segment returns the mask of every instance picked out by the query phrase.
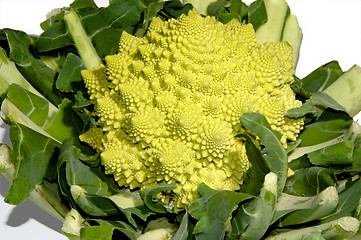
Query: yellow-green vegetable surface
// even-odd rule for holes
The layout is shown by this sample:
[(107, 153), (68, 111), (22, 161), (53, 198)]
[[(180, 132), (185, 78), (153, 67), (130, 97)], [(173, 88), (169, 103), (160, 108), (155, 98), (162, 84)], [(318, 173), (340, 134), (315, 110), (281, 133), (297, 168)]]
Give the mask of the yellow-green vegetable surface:
[(202, 182), (217, 190), (238, 190), (242, 181), (243, 177), (250, 164), (247, 159), (244, 141), (233, 136), (245, 131), (240, 122), (240, 116), (246, 112), (258, 112), (264, 115), (274, 129), (284, 134), (281, 140), (285, 146), (288, 140), (295, 140), (303, 125), (303, 119), (291, 119), (285, 116), (287, 110), (301, 105), (290, 88), (293, 78), (292, 48), (287, 42), (258, 44), (251, 24), (242, 25), (235, 19), (224, 25), (211, 17), (202, 17), (195, 9), (186, 15), (164, 22), (158, 18), (153, 19), (148, 31), (144, 37), (138, 38), (124, 32), (121, 37), (118, 54), (105, 57), (106, 65), (83, 71), (82, 75), (91, 99), (95, 105), (95, 114), (99, 119), (97, 125), (79, 137), (101, 153), (101, 161), (105, 168), (107, 174), (113, 174), (120, 186), (144, 189), (151, 188), (160, 184), (176, 182), (178, 186), (171, 195), (163, 195), (164, 200), (174, 199), (176, 208), (183, 208), (191, 203), (197, 196), (197, 187)]

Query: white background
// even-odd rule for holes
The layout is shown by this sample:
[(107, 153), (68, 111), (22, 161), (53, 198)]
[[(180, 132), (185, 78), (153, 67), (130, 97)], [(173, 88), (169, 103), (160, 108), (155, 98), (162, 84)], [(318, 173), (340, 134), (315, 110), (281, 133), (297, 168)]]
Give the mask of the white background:
[[(361, 66), (361, 0), (287, 0), (292, 12), (297, 16), (304, 35), (296, 75), (302, 78), (321, 65), (332, 60), (338, 60), (343, 70), (346, 71), (355, 64)], [(0, 239), (5, 240), (10, 239), (15, 240), (26, 239), (49, 240), (63, 240), (67, 238), (61, 234), (61, 222), (49, 216), (33, 203), (30, 200), (16, 206), (11, 206), (3, 202), (5, 196), (10, 184), (0, 173)], [(69, 0), (0, 0), (0, 29), (5, 28), (11, 28), (24, 31), (30, 34), (41, 34), (41, 29), (39, 24), (46, 19), (46, 15), (49, 10), (69, 5), (73, 1)], [(0, 119), (0, 138), (1, 142), (8, 143), (8, 132), (6, 127)], [(98, 6), (105, 6), (108, 2), (105, 0), (97, 0)], [(252, 0), (246, 0), (245, 3), (249, 4)], [(360, 119), (360, 114), (355, 118)]]

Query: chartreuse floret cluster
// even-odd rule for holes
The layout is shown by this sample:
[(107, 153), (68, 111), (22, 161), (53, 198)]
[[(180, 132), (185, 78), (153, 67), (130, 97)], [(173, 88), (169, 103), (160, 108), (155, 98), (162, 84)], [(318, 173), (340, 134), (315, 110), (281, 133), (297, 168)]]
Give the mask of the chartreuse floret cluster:
[[(247, 159), (244, 142), (233, 136), (245, 131), (240, 122), (240, 116), (246, 112), (258, 112), (264, 115), (274, 129), (284, 134), (281, 140), (283, 144), (295, 139), (303, 125), (303, 119), (289, 119), (286, 115), (287, 110), (301, 105), (290, 88), (294, 73), (291, 47), (287, 42), (257, 44), (252, 24), (243, 25), (235, 20), (223, 25), (212, 17), (202, 17), (195, 9), (185, 15), (164, 22), (158, 18), (153, 19), (145, 36), (138, 38), (124, 32), (121, 37), (118, 54), (105, 57), (106, 64), (93, 69), (83, 71), (82, 75), (91, 99), (95, 105), (95, 114), (99, 119), (97, 125), (79, 137), (101, 153), (101, 161), (105, 168), (107, 174), (113, 174), (119, 185), (124, 187), (146, 189), (162, 184), (175, 182), (179, 186), (172, 192), (176, 208), (183, 208), (197, 198), (197, 186), (202, 182), (215, 189), (237, 190), (242, 183), (242, 179), (250, 164)], [(169, 197), (163, 195), (165, 202)]]

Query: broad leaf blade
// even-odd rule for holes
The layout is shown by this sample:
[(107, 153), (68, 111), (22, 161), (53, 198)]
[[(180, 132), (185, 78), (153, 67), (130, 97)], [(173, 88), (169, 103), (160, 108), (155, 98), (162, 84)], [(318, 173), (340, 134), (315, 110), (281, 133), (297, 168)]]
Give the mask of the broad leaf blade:
[(44, 124), (47, 119), (49, 111), (49, 102), (46, 100), (28, 91), (17, 85), (13, 84), (7, 90), (6, 96), (19, 110), (33, 122), (40, 127), (44, 125)]
[[(118, 50), (119, 40), (122, 32), (126, 31), (133, 34), (141, 21), (144, 8), (142, 1), (138, 0), (114, 0), (106, 7), (97, 8), (89, 7), (85, 7), (81, 4), (73, 5), (73, 8), (77, 13), (88, 36), (91, 40), (99, 56), (104, 57), (113, 54)], [(47, 28), (39, 37), (37, 43), (37, 49), (41, 52), (45, 52), (73, 45), (74, 43), (68, 30), (63, 15), (62, 18)]]
[(306, 125), (305, 126), (302, 132), (297, 139), (301, 140), (300, 147), (310, 146), (325, 142), (336, 138), (340, 136), (346, 132), (352, 124), (353, 120), (347, 113), (343, 112), (335, 111), (332, 110), (328, 111), (324, 111), (316, 122), (311, 123)]
[(78, 196), (74, 197), (74, 199), (78, 206), (87, 214), (94, 217), (104, 217), (111, 216), (118, 217), (122, 216), (122, 213), (115, 203), (109, 199), (105, 197), (102, 197), (94, 194), (84, 193), (83, 193)]
[(80, 8), (84, 8), (88, 7), (91, 8), (95, 8), (97, 7), (96, 3), (92, 0), (74, 0), (70, 5), (71, 8), (75, 9)]
[(223, 23), (227, 23), (233, 19), (237, 19), (239, 22), (243, 22), (243, 20), (247, 18), (247, 13), (248, 8), (247, 5), (240, 0), (236, 0), (226, 1), (221, 0), (219, 1), (215, 1), (210, 4), (207, 10), (209, 15), (215, 16), (217, 20)]
[(80, 134), (82, 130), (82, 124), (81, 122), (74, 113), (72, 108), (73, 104), (70, 100), (65, 98), (59, 106), (59, 110), (50, 123), (46, 127), (45, 131), (60, 142), (62, 142), (68, 138), (72, 138), (73, 140), (77, 141)]
[(144, 15), (144, 19), (143, 28), (146, 30), (148, 27), (153, 17), (156, 17), (159, 11), (163, 8), (164, 2), (163, 0), (144, 0), (145, 4), (147, 5), (145, 9)]
[(259, 113), (246, 113), (241, 116), (241, 124), (251, 132), (259, 137), (263, 146), (265, 146), (263, 153), (265, 159), (270, 167), (270, 171), (276, 173), (278, 176), (278, 183), (277, 190), (279, 195), (284, 187), (287, 176), (288, 166), (288, 158), (285, 150), (279, 140), (280, 138), (280, 134), (272, 129), (264, 116)]
[(317, 109), (316, 107), (310, 99), (309, 99), (304, 103), (300, 106), (301, 107), (289, 109), (287, 112), (287, 117), (292, 118), (299, 118), (309, 114), (312, 116), (316, 116), (317, 114)]
[(20, 124), (12, 123), (10, 130), (10, 138), (13, 149), (11, 156), (16, 166), (16, 170), (13, 181), (4, 200), (10, 204), (17, 204), (29, 198), (29, 193), (34, 189), (36, 184), (42, 183), (44, 178), (53, 178), (56, 170), (56, 159), (59, 148), (59, 143), (27, 127)]
[[(336, 188), (331, 186), (327, 188), (317, 195), (312, 197), (292, 196), (284, 193), (282, 201), (278, 201), (278, 206), (283, 207), (282, 204), (290, 207), (281, 210), (281, 213), (278, 214), (278, 218), (282, 216), (279, 220), (278, 226), (282, 227), (300, 224), (307, 223), (320, 219), (330, 214), (336, 207), (338, 203), (338, 196)], [(287, 198), (290, 203), (294, 203), (292, 205), (286, 202)], [(284, 214), (286, 210), (291, 210), (286, 214)], [(296, 201), (292, 201), (293, 197)]]
[(215, 190), (210, 188), (203, 183), (199, 185), (198, 189), (201, 197), (197, 200), (193, 201), (189, 207), (189, 212), (191, 216), (199, 220), (194, 229), (193, 232), (198, 240), (215, 239), (223, 239), (225, 235), (225, 229), (231, 215), (233, 211), (237, 209), (239, 203), (252, 197), (251, 195), (244, 193), (240, 193), (226, 190), (220, 191)]
[(93, 226), (82, 227), (80, 230), (80, 235), (82, 239), (93, 240), (97, 240), (102, 239), (106, 240), (117, 239), (125, 239), (136, 240), (140, 234), (140, 233), (136, 231), (124, 222), (118, 221), (105, 220), (97, 219), (89, 219), (92, 221), (97, 223), (97, 225)]
[(181, 223), (177, 231), (174, 236), (171, 240), (186, 240), (188, 239), (189, 229), (188, 231), (189, 218), (187, 210), (183, 216)]
[(164, 205), (160, 198), (157, 197), (158, 194), (162, 192), (174, 190), (177, 186), (176, 182), (170, 184), (162, 184), (151, 189), (146, 189), (142, 191), (140, 191), (140, 195), (144, 202), (147, 207), (151, 210), (157, 213), (164, 213), (172, 211), (171, 209)]
[(187, 15), (190, 10), (192, 10), (193, 6), (191, 4), (187, 4), (183, 5), (179, 0), (175, 0), (171, 1), (165, 1), (164, 5), (162, 9), (158, 14), (160, 18), (166, 19), (173, 18), (177, 18), (183, 14)]
[(321, 92), (329, 86), (341, 76), (343, 72), (337, 61), (332, 61), (328, 63), (321, 66), (302, 79), (297, 79), (292, 86), (292, 89), (297, 93), (304, 97), (309, 98), (312, 94), (317, 92)]
[(347, 112), (347, 110), (339, 104), (335, 100), (325, 93), (321, 92), (313, 93), (313, 94), (311, 98), (314, 103), (315, 101), (315, 104), (321, 104), (325, 106), (338, 111), (342, 111)]
[(260, 149), (254, 144), (252, 140), (248, 135), (243, 134), (238, 136), (246, 139), (245, 144), (247, 157), (251, 164), (251, 167), (248, 169), (243, 181), (245, 182), (241, 186), (240, 191), (257, 196), (259, 192), (263, 185), (265, 175), (270, 172), (270, 165), (265, 159)]
[(261, 239), (264, 235), (271, 224), (275, 210), (276, 203), (277, 197), (277, 174), (270, 172), (265, 176), (264, 180), (264, 184), (261, 190), (259, 195), (255, 198), (248, 201), (240, 206), (237, 212), (232, 220), (232, 235), (236, 237), (240, 235), (239, 239), (245, 239), (249, 240), (254, 239)]
[(80, 231), (82, 239), (93, 240), (112, 240), (113, 238), (113, 233), (116, 228), (117, 230), (117, 228), (113, 226), (103, 225), (98, 225), (96, 226), (91, 226), (83, 228), (82, 227)]
[(76, 92), (81, 90), (85, 88), (80, 72), (84, 69), (86, 68), (84, 64), (80, 58), (74, 54), (73, 53), (69, 53), (66, 58), (66, 60), (64, 64), (56, 81), (56, 88), (61, 91), (64, 92)]
[(357, 212), (361, 197), (361, 179), (354, 180), (356, 181), (351, 182), (346, 185), (346, 189), (339, 193), (339, 202), (334, 212), (331, 214), (326, 218), (321, 221), (323, 223), (338, 219), (338, 218), (346, 216), (353, 216), (358, 217)]
[(69, 186), (73, 185), (77, 185), (83, 187), (88, 193), (93, 194), (104, 196), (108, 193), (108, 185), (106, 181), (98, 176), (91, 167), (84, 164), (79, 160), (80, 154), (80, 149), (79, 149), (72, 145), (71, 139), (67, 139), (67, 140), (63, 142), (59, 155), (59, 166), (65, 164), (66, 176), (66, 181)]
[(31, 37), (24, 32), (10, 29), (2, 29), (6, 34), (9, 47), (10, 51), (9, 56), (11, 60), (15, 62), (19, 70), (26, 79), (44, 96), (51, 102), (55, 105), (57, 105), (61, 102), (61, 98), (60, 93), (55, 90), (53, 86), (55, 81), (56, 73), (53, 69), (50, 68), (41, 60), (32, 54), (33, 50), (32, 41)]
[(316, 195), (323, 190), (330, 186), (336, 186), (336, 182), (335, 173), (338, 169), (327, 168), (315, 166), (312, 167), (302, 168), (294, 171), (294, 175), (290, 176), (287, 180), (285, 187), (284, 192), (287, 193), (300, 196), (312, 196)]
[(267, 12), (265, 6), (265, 4), (263, 0), (258, 0), (251, 3), (248, 8), (248, 23), (250, 23), (252, 24), (255, 31), (264, 23), (267, 22)]
[(344, 167), (348, 166), (352, 166), (353, 160), (353, 147), (354, 149), (353, 143), (349, 140), (345, 140), (345, 141), (326, 147), (312, 152), (308, 154), (308, 157), (311, 163), (315, 165), (327, 167), (332, 166), (344, 166)]

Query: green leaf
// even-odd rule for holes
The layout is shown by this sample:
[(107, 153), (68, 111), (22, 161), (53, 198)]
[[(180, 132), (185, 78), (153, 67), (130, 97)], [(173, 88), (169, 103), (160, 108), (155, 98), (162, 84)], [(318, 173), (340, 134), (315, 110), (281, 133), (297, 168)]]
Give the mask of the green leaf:
[(76, 141), (77, 141), (80, 134), (82, 130), (82, 124), (78, 118), (74, 114), (72, 107), (73, 103), (68, 99), (65, 98), (59, 106), (59, 110), (50, 123), (46, 127), (45, 131), (60, 142), (63, 142), (66, 138), (71, 138)]
[(16, 84), (11, 84), (7, 91), (6, 96), (16, 107), (34, 123), (39, 126), (43, 126), (48, 117), (49, 109), (49, 102), (35, 94), (28, 91)]
[(108, 184), (101, 178), (96, 174), (92, 168), (84, 164), (79, 160), (80, 154), (80, 149), (73, 146), (71, 141), (72, 140), (68, 139), (64, 141), (60, 150), (59, 159), (60, 164), (62, 163), (66, 163), (66, 176), (67, 182), (69, 186), (74, 185), (78, 185), (84, 188), (88, 193), (97, 195), (104, 196), (108, 193)]
[[(64, 15), (65, 11), (61, 11), (56, 13), (54, 11), (52, 16), (48, 18), (44, 21), (40, 23), (40, 26), (43, 30), (44, 31), (48, 30), (51, 26), (64, 23), (62, 20), (64, 17)], [(70, 42), (71, 44), (71, 38), (69, 38)], [(63, 37), (65, 36), (60, 36), (59, 34), (59, 37)], [(65, 25), (62, 26), (65, 27)], [(54, 27), (54, 29), (53, 32), (55, 29)], [(65, 44), (64, 46), (66, 46)]]
[(337, 61), (332, 61), (328, 63), (321, 66), (302, 79), (297, 79), (292, 85), (292, 89), (297, 93), (304, 97), (309, 98), (313, 93), (317, 92), (321, 92), (329, 86), (341, 76), (343, 72)]
[(248, 23), (250, 23), (252, 24), (255, 31), (264, 23), (267, 22), (267, 12), (265, 7), (264, 0), (258, 0), (251, 3), (248, 8)]
[(51, 18), (54, 20), (43, 22), (42, 27), (44, 31), (37, 40), (36, 45), (36, 49), (40, 52), (45, 52), (73, 45), (73, 41), (71, 36), (67, 29), (66, 24), (64, 20), (64, 16), (65, 12), (63, 11), (56, 16)]
[(97, 226), (93, 226), (81, 228), (80, 232), (82, 239), (93, 240), (112, 240), (113, 238), (113, 231), (117, 228), (113, 226), (103, 225), (99, 225)]
[(71, 139), (66, 139), (63, 143), (60, 150), (58, 162), (58, 181), (60, 189), (62, 193), (68, 200), (73, 207), (75, 206), (73, 197), (70, 189), (72, 185), (76, 185), (82, 188), (90, 194), (98, 195), (102, 197), (105, 196), (109, 196), (116, 193), (118, 191), (118, 187), (117, 187), (113, 177), (109, 176), (106, 176), (100, 166), (95, 167), (91, 167), (83, 163), (80, 159), (85, 157), (80, 153), (80, 149), (72, 145)]
[(319, 150), (314, 151), (308, 154), (308, 157), (311, 163), (315, 165), (327, 167), (330, 166), (348, 166), (352, 165), (353, 161), (353, 143), (349, 140), (345, 140), (345, 141), (326, 147)]
[(121, 211), (117, 208), (117, 207), (110, 199), (103, 197), (98, 196), (94, 194), (90, 194), (85, 191), (82, 187), (76, 185), (72, 185), (71, 188), (71, 193), (74, 200), (77, 205), (82, 211), (88, 215), (95, 217), (118, 216), (118, 217), (122, 215)]
[(287, 143), (286, 153), (288, 154), (290, 153), (300, 145), (301, 141), (297, 139), (296, 141), (291, 142)]
[(70, 6), (72, 9), (85, 8), (95, 8), (97, 7), (96, 3), (92, 0), (74, 0), (70, 5)]
[(76, 204), (73, 198), (72, 197), (70, 190), (70, 187), (67, 182), (66, 173), (66, 164), (63, 164), (66, 162), (62, 162), (60, 158), (58, 161), (57, 171), (58, 175), (58, 183), (60, 191), (62, 195), (66, 200), (68, 204), (69, 204), (71, 208), (77, 208)]
[(84, 239), (90, 240), (109, 239), (125, 239), (136, 240), (140, 234), (140, 233), (136, 231), (124, 222), (118, 221), (105, 220), (97, 219), (90, 219), (92, 222), (96, 222), (96, 225), (83, 227), (80, 230), (80, 236)]
[(170, 191), (176, 188), (178, 184), (174, 183), (170, 183), (172, 184), (162, 184), (155, 187), (151, 189), (147, 189), (140, 191), (140, 195), (144, 202), (147, 207), (152, 211), (158, 213), (164, 213), (172, 211), (170, 207), (164, 205), (160, 198), (157, 197), (158, 194), (162, 192)]
[(33, 55), (34, 50), (32, 44), (33, 39), (24, 32), (8, 29), (3, 29), (7, 36), (7, 40), (10, 48), (9, 57), (16, 63), (17, 67), (23, 76), (44, 96), (51, 102), (55, 105), (58, 105), (61, 101), (60, 93), (54, 90), (54, 85), (56, 74), (54, 70), (50, 68), (41, 60), (35, 55)]
[(311, 100), (305, 100), (307, 101), (300, 106), (301, 107), (289, 109), (287, 112), (287, 117), (296, 119), (304, 116), (308, 114), (311, 114), (314, 118), (317, 114), (317, 109), (316, 107)]
[[(121, 208), (115, 203), (110, 199), (108, 198), (86, 193), (84, 197), (83, 201), (87, 201), (88, 207), (87, 209), (83, 208), (85, 212), (93, 216), (111, 216), (118, 217), (125, 216), (128, 221), (136, 228), (137, 224), (133, 216), (134, 215), (138, 217), (144, 221), (146, 221), (149, 216), (154, 214), (142, 205), (130, 208)], [(85, 206), (84, 204), (80, 206)]]
[(98, 168), (100, 166), (101, 162), (100, 156), (100, 152), (98, 152), (93, 155), (89, 155), (81, 154), (79, 157), (80, 160), (85, 164), (93, 168)]
[(317, 118), (322, 114), (325, 109), (330, 108), (337, 111), (342, 111), (347, 112), (346, 109), (336, 102), (336, 101), (326, 94), (321, 92), (314, 92), (311, 97), (303, 103), (300, 107), (296, 108), (289, 109), (287, 112), (287, 116), (291, 118), (298, 118), (302, 117), (306, 115), (311, 115), (311, 118)]
[(330, 110), (325, 110), (321, 115), (317, 121), (306, 125), (301, 133), (298, 138), (301, 140), (300, 147), (310, 146), (325, 142), (336, 138), (340, 136), (346, 132), (352, 124), (353, 120), (347, 113), (343, 112), (336, 111)]
[[(116, 53), (118, 49), (119, 41), (122, 32), (125, 31), (132, 34), (136, 31), (137, 25), (141, 22), (144, 9), (143, 1), (137, 0), (112, 0), (108, 7), (94, 8), (78, 8), (74, 9), (78, 15), (82, 23), (84, 29), (88, 36), (91, 40), (99, 56), (104, 57), (108, 55)], [(43, 52), (50, 51), (74, 44), (63, 18), (59, 21), (54, 23), (45, 31), (41, 34), (37, 42), (37, 47), (38, 51)]]
[[(8, 56), (7, 52), (1, 47), (0, 48), (0, 94), (3, 95), (11, 84), (16, 84), (33, 93), (39, 95), (37, 96), (42, 96), (25, 78), (19, 71), (15, 64)], [(0, 35), (1, 37), (2, 33), (0, 30)]]
[(105, 197), (94, 194), (87, 193), (84, 188), (76, 185), (71, 185), (71, 194), (75, 202), (80, 209), (85, 213), (90, 216), (95, 217), (112, 217), (113, 219), (122, 220), (128, 222), (135, 227), (138, 227), (138, 224), (133, 216), (137, 216), (140, 220), (141, 219), (145, 222), (149, 216), (153, 214), (150, 210), (145, 207), (142, 202), (138, 203), (140, 205), (124, 208), (120, 206), (125, 205), (132, 205), (132, 199), (128, 199), (124, 198), (122, 200), (123, 202), (119, 204), (111, 197)]
[(69, 53), (66, 58), (66, 60), (64, 64), (56, 81), (56, 88), (61, 91), (64, 92), (76, 92), (84, 89), (85, 88), (81, 74), (81, 70), (86, 69), (86, 68), (82, 61), (79, 57), (72, 53)]
[(93, 115), (91, 110), (89, 110), (86, 108), (92, 105), (91, 101), (86, 97), (88, 96), (84, 96), (84, 92), (79, 91), (74, 95), (75, 99), (75, 103), (72, 107), (73, 110), (82, 121), (84, 126), (81, 132), (85, 132), (96, 124), (96, 120)]
[(198, 188), (199, 193), (200, 197), (191, 203), (189, 207), (189, 212), (192, 217), (199, 220), (194, 229), (193, 232), (198, 240), (207, 239), (223, 239), (225, 235), (225, 228), (229, 221), (231, 215), (233, 211), (237, 209), (239, 203), (243, 201), (252, 197), (251, 195), (244, 193), (236, 192), (227, 190), (219, 191), (212, 189), (203, 183), (201, 183)]
[(207, 11), (208, 15), (212, 16), (216, 16), (221, 9), (225, 7), (226, 7), (226, 6), (229, 2), (229, 0), (216, 0), (218, 1), (214, 1), (210, 3), (207, 9)]
[[(318, 236), (313, 234), (316, 232), (321, 232), (324, 239), (351, 239), (359, 229), (360, 222), (356, 218), (350, 217), (344, 217), (327, 223), (322, 224), (307, 226), (303, 226), (299, 228), (293, 229), (277, 229), (269, 234), (271, 235), (266, 239), (270, 240), (291, 239), (313, 239)], [(318, 240), (323, 238), (316, 238)], [(311, 236), (310, 238), (307, 237)]]
[(345, 216), (355, 216), (357, 212), (356, 211), (359, 204), (359, 202), (361, 198), (361, 180), (359, 177), (357, 180), (351, 181), (347, 184), (345, 189), (339, 193), (339, 202), (334, 212), (331, 214), (326, 218), (321, 221), (321, 223), (323, 223), (335, 220)]
[[(287, 226), (305, 223), (311, 222), (322, 218), (330, 214), (336, 207), (338, 203), (338, 195), (337, 191), (335, 187), (332, 186), (327, 188), (315, 196), (311, 197), (294, 196), (286, 194), (282, 194), (278, 201), (276, 211), (281, 213), (282, 217), (279, 221), (278, 226), (282, 227)], [(283, 213), (288, 210), (287, 214)]]
[(294, 159), (290, 162), (289, 163), (289, 168), (290, 168), (294, 171), (298, 169), (305, 168), (313, 166), (310, 162), (307, 154), (305, 154), (301, 156), (295, 159)]
[(246, 113), (241, 116), (241, 124), (251, 132), (259, 137), (263, 146), (266, 146), (263, 150), (263, 155), (265, 159), (270, 167), (270, 171), (276, 173), (278, 176), (278, 185), (277, 187), (278, 195), (282, 192), (287, 177), (288, 165), (288, 158), (284, 148), (279, 141), (281, 134), (273, 130), (272, 129), (264, 116), (259, 113), (254, 113), (250, 113)]
[(208, 13), (212, 16), (215, 16), (217, 20), (221, 22), (226, 24), (227, 23), (233, 19), (237, 19), (239, 22), (243, 22), (243, 19), (247, 18), (247, 9), (248, 9), (247, 5), (240, 0), (234, 0), (226, 1), (220, 0), (222, 1), (218, 1), (211, 3), (207, 9)]
[(248, 169), (243, 181), (244, 181), (240, 188), (241, 191), (252, 195), (258, 196), (259, 192), (263, 185), (265, 175), (270, 172), (270, 167), (269, 163), (265, 159), (261, 151), (254, 143), (252, 139), (247, 134), (243, 134), (237, 136), (246, 139), (245, 144), (247, 157), (251, 164), (251, 167)]
[(294, 171), (294, 175), (290, 176), (287, 180), (285, 187), (284, 192), (294, 195), (303, 196), (312, 196), (316, 195), (323, 190), (329, 186), (336, 186), (336, 179), (334, 173), (338, 170), (336, 169), (314, 166), (307, 168), (302, 168)]
[(189, 231), (188, 229), (189, 219), (188, 212), (186, 211), (183, 216), (181, 223), (177, 231), (171, 240), (188, 240)]
[(276, 203), (277, 197), (277, 176), (274, 172), (269, 172), (265, 177), (264, 184), (260, 192), (259, 196), (246, 202), (240, 206), (232, 221), (232, 235), (236, 237), (240, 235), (239, 239), (256, 240), (261, 239), (264, 235), (271, 224), (275, 210)]
[(318, 93), (313, 93), (311, 98), (314, 103), (315, 101), (315, 104), (319, 104), (320, 103), (325, 106), (338, 111), (342, 111), (347, 112), (346, 109), (339, 104), (332, 98), (328, 95), (322, 92), (316, 92)]
[(12, 146), (11, 158), (14, 162), (16, 171), (11, 185), (5, 198), (5, 202), (12, 204), (17, 204), (29, 198), (29, 193), (34, 189), (36, 184), (42, 183), (44, 178), (54, 179), (56, 167), (56, 156), (60, 147), (57, 142), (29, 128), (17, 123), (12, 123), (10, 129), (10, 138)]
[(92, 40), (94, 46), (97, 51), (99, 56), (104, 57), (107, 55), (116, 53), (118, 50), (119, 40), (122, 32), (125, 31), (129, 33), (134, 33), (137, 25), (141, 21), (144, 7), (140, 0), (112, 0), (108, 7), (94, 10), (86, 9), (78, 9), (77, 12), (88, 35)]
[[(222, 8), (218, 14), (219, 21), (220, 21), (223, 23), (227, 23), (233, 19), (237, 19), (238, 21), (242, 22), (242, 18), (245, 15), (247, 7), (246, 6), (241, 0), (231, 0), (228, 8)], [(242, 15), (243, 12), (243, 16)]]
[(311, 233), (310, 233), (305, 236), (304, 237), (302, 240), (325, 240), (327, 239), (322, 236), (322, 231), (316, 231)]
[(129, 208), (121, 208), (123, 213), (127, 218), (129, 222), (133, 224), (135, 227), (135, 218), (133, 218), (133, 215), (138, 217), (138, 218), (143, 220), (144, 222), (147, 221), (148, 217), (154, 214), (154, 212), (152, 212), (144, 205), (141, 205), (137, 206)]
[(92, 105), (92, 102), (88, 99), (90, 98), (81, 91), (78, 91), (75, 95), (74, 93), (75, 102), (73, 106), (73, 109), (81, 109)]
[(146, 5), (146, 7), (144, 13), (144, 19), (143, 28), (146, 30), (148, 27), (153, 17), (156, 17), (159, 11), (163, 8), (164, 2), (163, 0), (144, 0), (144, 2)]
[(193, 7), (191, 4), (187, 4), (183, 5), (179, 0), (175, 0), (171, 1), (165, 1), (165, 2), (162, 9), (158, 14), (163, 20), (166, 20), (172, 18), (177, 18), (183, 14), (187, 15), (189, 11), (193, 9)]
[(355, 144), (353, 155), (352, 154), (353, 160), (353, 169), (359, 169), (360, 171), (361, 167), (361, 144)]

